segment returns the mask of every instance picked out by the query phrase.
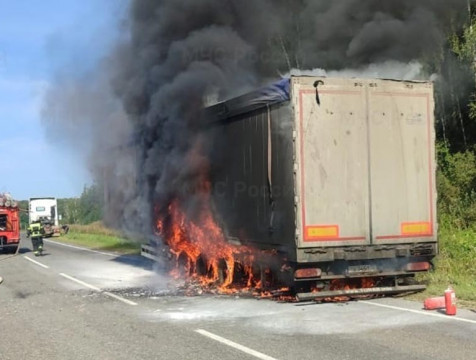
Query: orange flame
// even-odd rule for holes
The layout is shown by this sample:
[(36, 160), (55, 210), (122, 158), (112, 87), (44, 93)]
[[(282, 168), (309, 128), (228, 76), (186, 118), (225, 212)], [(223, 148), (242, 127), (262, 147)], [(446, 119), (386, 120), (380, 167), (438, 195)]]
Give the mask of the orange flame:
[[(211, 208), (211, 184), (208, 178), (209, 165), (207, 159), (201, 155), (202, 141), (198, 138), (186, 159), (189, 170), (198, 169), (194, 179), (198, 185), (190, 196), (193, 200), (194, 208), (193, 217), (184, 210), (183, 205), (190, 202), (183, 202), (178, 196), (169, 204), (166, 214), (159, 215), (157, 222), (157, 231), (176, 259), (176, 265), (171, 274), (176, 277), (182, 276), (197, 281), (205, 289), (217, 289), (222, 293), (232, 293), (242, 290), (257, 289), (261, 287), (259, 279), (255, 279), (253, 273), (256, 251), (250, 247), (233, 245), (227, 242), (222, 230), (215, 220)], [(235, 273), (240, 273), (239, 279), (235, 279)]]
[[(234, 275), (239, 264), (245, 279), (243, 288), (260, 288), (259, 281), (254, 280), (253, 269), (254, 256), (251, 248), (244, 246), (235, 246), (228, 243), (221, 229), (215, 221), (208, 205), (208, 195), (205, 191), (200, 201), (200, 210), (198, 215), (193, 219), (187, 217), (180, 207), (178, 200), (174, 200), (169, 206), (166, 218), (158, 219), (157, 228), (159, 234), (165, 241), (176, 258), (176, 266), (172, 273), (175, 278), (183, 275), (195, 279), (204, 287), (216, 286), (223, 293), (232, 293), (238, 291), (238, 285), (234, 284)], [(237, 263), (237, 257), (241, 262)]]
[[(372, 278), (356, 278), (354, 279), (338, 279), (332, 280), (330, 286), (329, 290), (345, 290), (360, 289), (371, 288), (375, 286), (375, 280)], [(335, 296), (337, 297), (323, 299), (328, 302), (345, 302), (350, 300), (350, 297), (346, 296)]]

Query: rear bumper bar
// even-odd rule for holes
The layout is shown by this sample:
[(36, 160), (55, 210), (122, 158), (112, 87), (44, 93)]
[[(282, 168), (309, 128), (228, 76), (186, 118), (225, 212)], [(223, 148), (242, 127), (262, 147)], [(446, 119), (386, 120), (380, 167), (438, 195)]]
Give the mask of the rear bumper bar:
[(355, 261), (385, 259), (404, 259), (414, 257), (426, 257), (433, 258), (437, 253), (437, 242), (418, 242), (417, 238), (414, 242), (410, 243), (355, 246), (326, 247), (304, 248), (297, 248), (297, 262), (302, 264), (309, 263), (334, 262), (339, 260), (348, 261)]
[(409, 285), (407, 286), (381, 287), (371, 288), (354, 289), (346, 290), (341, 290), (325, 291), (313, 293), (298, 293), (297, 295), (298, 301), (310, 301), (322, 299), (329, 298), (344, 296), (351, 297), (355, 296), (372, 295), (385, 295), (402, 293), (409, 292), (417, 292), (422, 291), (426, 289), (426, 285)]

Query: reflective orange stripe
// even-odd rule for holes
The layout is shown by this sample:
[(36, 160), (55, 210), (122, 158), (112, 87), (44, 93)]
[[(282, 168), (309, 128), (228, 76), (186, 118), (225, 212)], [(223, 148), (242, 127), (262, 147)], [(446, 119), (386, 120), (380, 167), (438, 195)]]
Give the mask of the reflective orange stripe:
[(430, 222), (409, 222), (405, 223), (401, 223), (401, 234), (404, 235), (424, 235), (431, 234), (431, 231), (432, 227)]
[(306, 234), (308, 239), (329, 239), (338, 238), (339, 236), (339, 226), (337, 225), (325, 225), (321, 226), (310, 226), (306, 227)]

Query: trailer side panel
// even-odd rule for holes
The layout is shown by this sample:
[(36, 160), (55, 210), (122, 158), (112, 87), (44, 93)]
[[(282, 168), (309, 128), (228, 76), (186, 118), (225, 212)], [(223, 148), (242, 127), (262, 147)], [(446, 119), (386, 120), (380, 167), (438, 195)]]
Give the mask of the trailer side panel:
[(223, 119), (214, 124), (208, 132), (213, 142), (209, 156), (211, 165), (211, 178), (213, 186), (212, 196), (216, 214), (229, 240), (244, 244), (250, 244), (262, 249), (276, 249), (286, 253), (289, 259), (295, 259), (295, 229), (294, 206), (293, 161), (293, 133), (292, 112), (287, 101), (270, 107), (264, 107), (229, 118)]

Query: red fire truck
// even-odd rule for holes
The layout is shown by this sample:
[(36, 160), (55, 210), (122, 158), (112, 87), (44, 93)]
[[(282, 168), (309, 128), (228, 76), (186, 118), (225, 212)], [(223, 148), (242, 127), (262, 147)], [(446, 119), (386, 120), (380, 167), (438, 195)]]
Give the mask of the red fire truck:
[(0, 251), (14, 253), (17, 251), (20, 240), (20, 211), (17, 202), (11, 198), (10, 194), (0, 194)]

